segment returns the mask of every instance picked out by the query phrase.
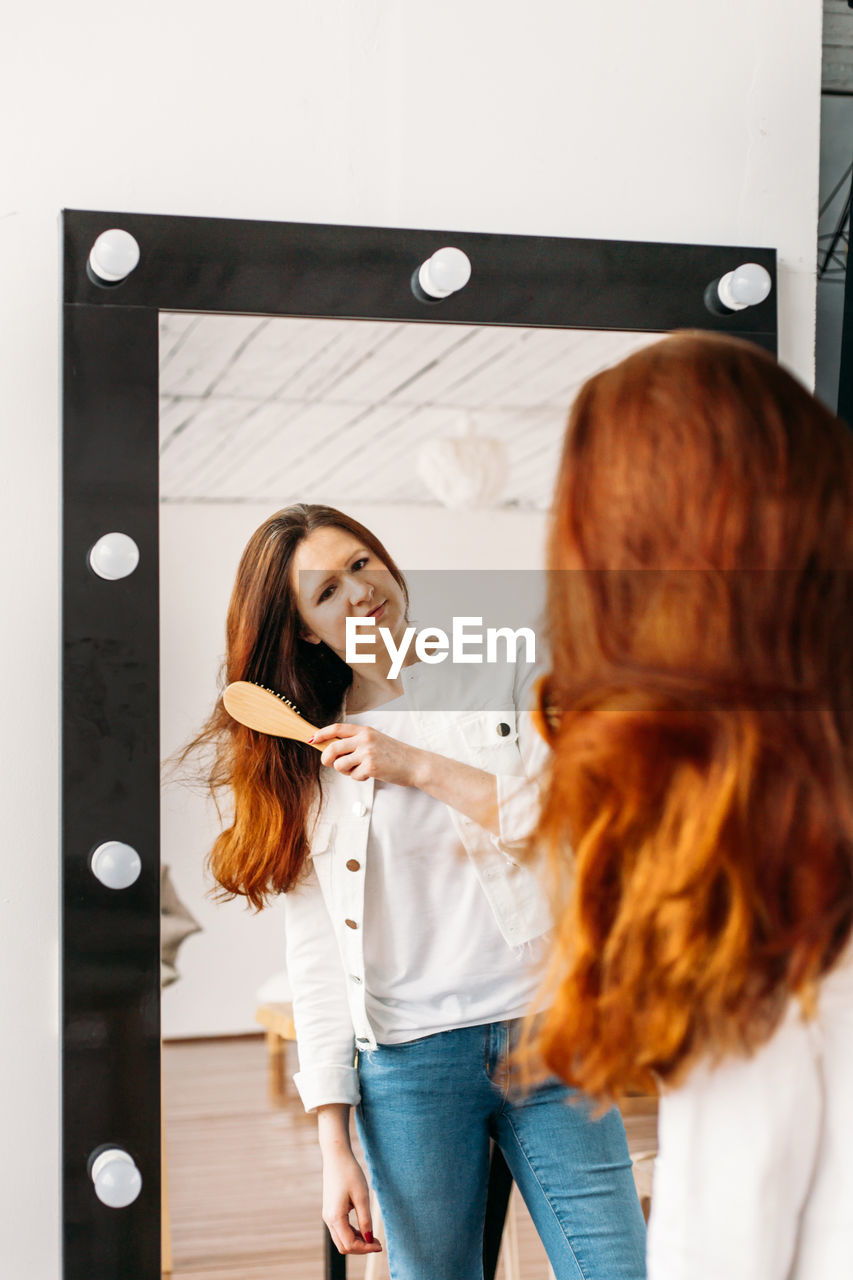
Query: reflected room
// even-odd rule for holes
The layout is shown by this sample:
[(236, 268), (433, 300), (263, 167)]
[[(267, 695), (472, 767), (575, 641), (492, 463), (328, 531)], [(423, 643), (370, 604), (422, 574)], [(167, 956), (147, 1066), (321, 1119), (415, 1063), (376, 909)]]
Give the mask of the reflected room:
[[(337, 506), (375, 532), (405, 573), (420, 583), (426, 571), (540, 571), (548, 510), (567, 414), (584, 379), (656, 338), (657, 334), (454, 324), (163, 313), (160, 320), (161, 756), (167, 761), (198, 733), (219, 694), (226, 610), (239, 558), (251, 533), (273, 512), (296, 501)], [(297, 1066), (285, 958), (282, 900), (256, 915), (240, 900), (215, 902), (204, 863), (222, 820), (188, 767), (163, 771), (161, 899), (164, 1203), (164, 1273), (186, 1280), (319, 1280), (325, 1271), (316, 1117), (305, 1114), (291, 1078)], [(498, 1271), (503, 1280), (546, 1280), (548, 1262), (521, 1200), (513, 1192)], [(640, 1196), (648, 1198), (656, 1123), (651, 1099), (628, 1100), (624, 1113)], [(384, 1254), (347, 1260), (348, 1276), (384, 1280), (388, 1273)]]

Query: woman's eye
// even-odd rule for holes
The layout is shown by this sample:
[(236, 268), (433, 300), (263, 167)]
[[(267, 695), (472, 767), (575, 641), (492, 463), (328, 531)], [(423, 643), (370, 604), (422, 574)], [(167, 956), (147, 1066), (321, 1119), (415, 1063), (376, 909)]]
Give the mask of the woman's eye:
[[(335, 584), (329, 584), (321, 593), (318, 597), (316, 603), (320, 604), (330, 598), (334, 592), (335, 588)], [(351, 571), (355, 572), (360, 570), (368, 563), (370, 556), (365, 556), (358, 559), (353, 563)]]

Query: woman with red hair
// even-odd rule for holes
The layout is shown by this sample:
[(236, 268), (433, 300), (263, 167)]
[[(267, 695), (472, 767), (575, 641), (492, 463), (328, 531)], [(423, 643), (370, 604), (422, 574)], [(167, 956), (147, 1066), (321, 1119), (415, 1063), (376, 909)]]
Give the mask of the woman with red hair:
[[(323, 1215), (338, 1250), (345, 1254), (376, 1253), (367, 1180), (350, 1144), (352, 1108), (373, 1187), (380, 1205), (394, 1280), (482, 1280), (490, 1141), (498, 1145), (534, 1219), (557, 1280), (643, 1280), (645, 1229), (622, 1121), (615, 1108), (598, 1118), (557, 1079), (522, 1095), (504, 1068), (539, 980), (552, 915), (538, 877), (519, 861), (535, 818), (544, 746), (531, 722), (529, 693), (538, 669), (532, 660), (438, 665), (409, 649), (408, 590), (402, 573), (374, 533), (337, 508), (298, 503), (274, 514), (254, 532), (241, 558), (227, 618), (226, 681), (248, 680), (286, 693), (314, 725), (316, 752), (299, 742), (260, 733), (230, 718), (221, 700), (190, 749), (208, 746), (211, 789), (227, 796), (229, 817), (210, 854), (210, 869), (224, 896), (242, 895), (256, 908), (283, 893), (286, 948), (300, 1068), (294, 1079), (306, 1111), (316, 1112), (323, 1167)], [(394, 672), (388, 647), (352, 653), (347, 642), (350, 619), (379, 624), (405, 662)]]
[(564, 445), (549, 539), (549, 615), (552, 670), (540, 687), (541, 726), (555, 753), (537, 835), (548, 851), (560, 910), (550, 966), (550, 1011), (534, 1027), (535, 1046), (549, 1068), (591, 1095), (609, 1101), (633, 1089), (661, 1091), (660, 1133), (648, 1251), (650, 1280), (829, 1280), (853, 1274), (853, 1091), (849, 1078), (853, 1059), (853, 675), (853, 434), (767, 355), (746, 341), (682, 332), (643, 350), (588, 381), (575, 403)]

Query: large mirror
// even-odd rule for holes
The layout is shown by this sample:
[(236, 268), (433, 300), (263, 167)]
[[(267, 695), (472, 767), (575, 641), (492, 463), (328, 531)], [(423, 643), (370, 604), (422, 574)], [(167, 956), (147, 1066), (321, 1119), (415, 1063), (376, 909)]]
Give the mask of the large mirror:
[[(478, 583), (493, 575), (519, 595), (542, 564), (544, 523), (568, 406), (583, 379), (657, 336), (634, 333), (314, 319), (164, 315), (160, 319), (160, 626), (162, 750), (167, 758), (191, 738), (210, 712), (222, 657), (225, 614), (240, 552), (254, 529), (274, 510), (299, 500), (339, 507), (376, 532), (408, 577), (415, 617), (421, 617), (419, 598), (437, 578), (446, 591), (460, 574), (470, 613)], [(223, 1280), (319, 1275), (322, 1247), (319, 1220), (320, 1180), (313, 1119), (306, 1120), (289, 1075), (295, 1068), (293, 1046), (275, 1030), (287, 1031), (290, 1013), (281, 901), (256, 916), (238, 902), (214, 903), (203, 865), (220, 817), (200, 791), (173, 776), (163, 788), (161, 860), (168, 873), (164, 938), (188, 937), (162, 996), (164, 1100), (172, 1274), (188, 1278), (208, 1266)], [(546, 1260), (525, 1212), (513, 1206), (525, 1255), (544, 1277)], [(645, 1127), (629, 1119), (635, 1151), (649, 1146)], [(258, 1041), (260, 1017), (271, 1029), (269, 1047)], [(353, 1257), (347, 1274), (360, 1275), (365, 1262)]]
[[(250, 534), (273, 510), (298, 500), (340, 506), (374, 530), (413, 580), (441, 571), (538, 571), (556, 457), (572, 397), (585, 378), (672, 327), (731, 328), (771, 347), (776, 340), (773, 299), (748, 317), (712, 315), (702, 303), (705, 287), (746, 256), (774, 267), (769, 250), (626, 244), (264, 224), (78, 213), (66, 215), (66, 644), (65, 817), (66, 865), (65, 1110), (66, 1276), (156, 1280), (163, 1243), (176, 1277), (259, 1280), (324, 1274), (314, 1127), (287, 1080), (296, 1063), (288, 1038), (282, 914), (277, 904), (259, 915), (213, 900), (203, 866), (219, 817), (201, 790), (167, 771), (158, 820), (159, 764), (196, 733), (215, 696), (224, 642), (224, 617), (239, 555)], [(468, 290), (432, 308), (412, 295), (410, 275), (428, 249), (461, 242), (475, 263)], [(143, 248), (139, 272), (109, 289), (86, 274), (87, 251), (105, 226), (131, 230)], [(143, 1187), (127, 1208), (109, 1208), (93, 1193), (92, 1161), (113, 1146), (131, 1155)], [(142, 873), (127, 889), (105, 889), (90, 872), (91, 852), (111, 838), (138, 848)], [(97, 538), (112, 530), (131, 535), (141, 553), (137, 570), (120, 580), (100, 581), (88, 555)], [(544, 1256), (522, 1224), (522, 1254), (545, 1274)], [(350, 1261), (348, 1275), (363, 1275), (364, 1261)], [(647, 1145), (647, 1130), (637, 1126), (635, 1147)]]

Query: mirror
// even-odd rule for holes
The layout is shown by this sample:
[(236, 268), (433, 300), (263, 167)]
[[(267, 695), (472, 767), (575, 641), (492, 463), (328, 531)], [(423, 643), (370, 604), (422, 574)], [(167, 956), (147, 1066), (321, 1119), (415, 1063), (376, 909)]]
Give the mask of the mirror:
[[(458, 564), (462, 546), (472, 569), (487, 569), (496, 555), (522, 572), (538, 566), (549, 477), (573, 389), (587, 374), (660, 331), (680, 326), (727, 329), (775, 346), (775, 295), (747, 314), (711, 315), (703, 304), (704, 290), (745, 257), (775, 267), (772, 251), (740, 247), (659, 245), (74, 212), (65, 214), (64, 807), (64, 1143), (66, 1276), (152, 1280), (160, 1274), (160, 758), (191, 735), (209, 706), (221, 649), (224, 612), (237, 559), (250, 532), (271, 511), (293, 499), (330, 501), (360, 516), (387, 542), (403, 567), (417, 573)], [(201, 925), (174, 960), (181, 977), (162, 994), (164, 1040), (240, 1036), (256, 1061), (264, 1050), (252, 1039), (256, 986), (280, 966), (280, 920), (275, 907), (257, 918), (207, 900), (197, 873), (210, 842), (210, 817), (198, 797), (168, 790), (163, 806), (164, 854), (179, 901)], [(415, 464), (425, 447), (461, 432), (502, 442), (510, 462), (505, 488), (490, 474), (436, 480), (445, 496), (478, 482), (496, 490), (481, 515), (440, 505)], [(409, 282), (418, 265), (445, 243), (464, 247), (475, 267), (469, 286), (435, 307), (415, 298)], [(129, 230), (141, 247), (140, 263), (126, 280), (108, 286), (86, 275), (86, 260), (97, 236), (112, 226)], [(188, 1072), (183, 1082), (198, 1117), (192, 1212), (208, 1204), (215, 1139), (200, 1117), (210, 1115), (212, 1075)], [(106, 1147), (128, 1153), (140, 1177), (132, 1203), (112, 1209), (94, 1194), (89, 1166)], [(125, 843), (138, 854), (140, 872), (126, 888), (111, 889), (91, 874), (90, 856), (109, 841)], [(89, 567), (90, 548), (112, 531), (132, 538), (140, 558), (120, 580), (102, 580)], [(263, 1117), (277, 1141), (314, 1154), (313, 1121), (296, 1105)], [(264, 1211), (251, 1150), (232, 1191), (250, 1236)], [(265, 1263), (281, 1267), (291, 1243), (318, 1257), (320, 1223), (288, 1214), (286, 1245), (278, 1239)], [(221, 1126), (242, 1129), (232, 1101), (240, 1081), (225, 1070)], [(162, 583), (162, 685), (157, 672), (158, 592)], [(207, 1242), (223, 1262), (223, 1237), (209, 1226)], [(164, 436), (158, 505), (158, 419)], [(175, 937), (192, 926), (177, 906)]]
[[(315, 319), (163, 315), (160, 319), (160, 624), (162, 753), (167, 758), (195, 734), (211, 710), (224, 648), (224, 619), (239, 557), (251, 533), (271, 512), (298, 500), (337, 506), (377, 533), (409, 580), (414, 618), (432, 580), (462, 577), (475, 597), (480, 575), (515, 584), (541, 567), (545, 519), (569, 406), (578, 387), (592, 373), (658, 337), (650, 334)], [(304, 1276), (320, 1273), (319, 1169), (312, 1117), (306, 1117), (289, 1075), (295, 1068), (295, 1045), (280, 1042), (286, 1058), (283, 1087), (267, 1097), (268, 1062), (257, 1011), (289, 1000), (284, 964), (282, 900), (256, 915), (240, 901), (212, 902), (203, 863), (219, 828), (215, 807), (176, 778), (163, 787), (161, 855), (184, 911), (202, 927), (179, 952), (180, 979), (164, 988), (161, 1008), (173, 1274), (177, 1278), (215, 1264), (222, 1280), (239, 1280), (248, 1270), (280, 1278), (298, 1266)], [(525, 1220), (525, 1246), (532, 1255), (539, 1241)], [(163, 928), (181, 931), (181, 915), (173, 909)], [(360, 1275), (358, 1259), (350, 1259), (348, 1274)], [(250, 1234), (241, 1225), (249, 1215), (255, 1224)]]

